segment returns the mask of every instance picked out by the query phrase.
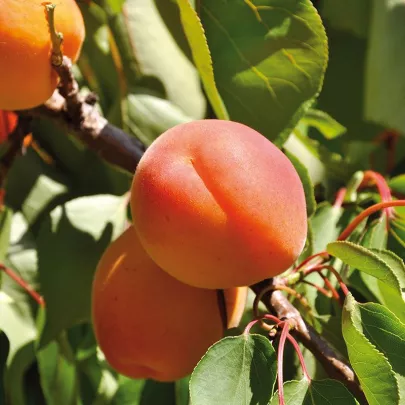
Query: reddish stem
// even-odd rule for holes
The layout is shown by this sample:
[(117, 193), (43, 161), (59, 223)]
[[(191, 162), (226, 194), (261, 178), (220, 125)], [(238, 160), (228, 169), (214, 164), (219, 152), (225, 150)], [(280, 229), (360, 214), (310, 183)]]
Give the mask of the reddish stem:
[(19, 276), (12, 270), (11, 269), (4, 266), (4, 265), (0, 264), (0, 270), (1, 270), (17, 283), (42, 307), (44, 307), (45, 303), (43, 297), (36, 292), (26, 281)]
[(274, 321), (277, 325), (281, 322), (283, 322), (280, 319), (274, 316), (269, 314), (265, 314), (262, 318), (251, 320), (253, 321), (249, 322), (244, 331), (243, 334), (247, 335), (249, 334), (252, 327), (257, 323), (263, 320), (264, 319), (268, 319)]
[[(360, 187), (368, 186), (370, 183), (374, 183), (376, 186), (381, 198), (381, 201), (384, 202), (391, 201), (392, 197), (390, 189), (384, 177), (379, 173), (369, 170), (364, 172), (364, 177)], [(389, 207), (390, 208), (383, 209), (386, 215), (388, 219), (393, 217), (393, 209)], [(388, 226), (388, 221), (387, 224)]]
[(323, 273), (319, 272), (318, 274), (321, 276), (326, 286), (328, 287), (331, 292), (333, 297), (336, 301), (340, 302), (340, 297), (337, 291), (326, 276)]
[(341, 208), (342, 205), (345, 197), (346, 195), (347, 189), (345, 188), (340, 188), (337, 193), (335, 201), (332, 207), (336, 209)]
[(321, 259), (325, 260), (329, 259), (330, 256), (329, 255), (326, 251), (321, 251), (323, 252), (320, 252), (310, 256), (301, 262), (297, 267), (293, 269), (291, 273), (295, 273), (303, 268), (310, 262), (315, 259)]
[(287, 339), (291, 342), (298, 356), (303, 372), (304, 376), (309, 382), (311, 381), (311, 377), (309, 375), (308, 371), (306, 367), (305, 361), (303, 355), (297, 342), (294, 337), (290, 334), (288, 332), (287, 337)]
[(395, 201), (388, 201), (379, 203), (371, 206), (362, 212), (356, 217), (353, 220), (340, 235), (337, 240), (339, 241), (346, 240), (361, 222), (366, 218), (374, 213), (380, 211), (378, 210), (384, 209), (390, 207), (401, 206), (405, 206), (405, 200), (397, 200)]
[(280, 337), (278, 349), (278, 389), (279, 405), (285, 405), (284, 393), (283, 388), (283, 361), (284, 349), (286, 340), (289, 333), (289, 325), (287, 322), (283, 322), (281, 335)]
[(321, 265), (310, 269), (304, 272), (304, 277), (314, 272), (318, 272), (319, 274), (322, 270), (326, 269), (332, 272), (336, 278), (339, 284), (339, 285), (343, 292), (345, 296), (347, 296), (349, 292), (349, 291), (346, 285), (340, 275), (333, 266), (329, 265)]
[(305, 280), (302, 281), (302, 282), (315, 288), (321, 293), (327, 297), (327, 298), (331, 298), (331, 292), (316, 284), (312, 282)]

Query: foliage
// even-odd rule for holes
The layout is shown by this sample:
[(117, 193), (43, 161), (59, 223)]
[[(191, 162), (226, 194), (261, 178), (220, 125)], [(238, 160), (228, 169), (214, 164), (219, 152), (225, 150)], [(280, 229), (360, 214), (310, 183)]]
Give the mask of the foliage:
[[(95, 0), (78, 2), (86, 25), (86, 39), (74, 73), (82, 94), (97, 93), (98, 99), (94, 108), (116, 126), (148, 146), (166, 130), (178, 124), (202, 118), (217, 118), (241, 122), (257, 130), (283, 150), (295, 167), (304, 185), (309, 223), (307, 243), (297, 264), (274, 282), (283, 283), (284, 293), (306, 321), (351, 368), (357, 377), (353, 384), (331, 374), (316, 341), (311, 350), (298, 326), (274, 316), (265, 322), (278, 325), (277, 335), (257, 323), (253, 334), (242, 329), (259, 313), (261, 318), (269, 311), (249, 299), (241, 326), (210, 347), (189, 378), (167, 383), (126, 378), (111, 368), (97, 345), (91, 322), (91, 285), (96, 265), (107, 246), (123, 232), (130, 220), (127, 197), (133, 175), (107, 163), (93, 148), (84, 145), (61, 123), (39, 114), (31, 121), (32, 137), (24, 140), (23, 154), (16, 156), (9, 168), (6, 163), (11, 137), (6, 141), (0, 124), (0, 269), (0, 343), (0, 402), (12, 405), (66, 404), (163, 405), (191, 405), (211, 405), (279, 404), (281, 389), (286, 404), (353, 404), (360, 403), (398, 405), (405, 402), (405, 208), (384, 206), (353, 222), (357, 215), (381, 202), (399, 201), (405, 194), (405, 86), (403, 41), (405, 33), (405, 1), (325, 0)], [(289, 344), (296, 340), (304, 358), (297, 357)], [(8, 274), (10, 269), (22, 283)], [(287, 339), (283, 361), (283, 340)], [(303, 371), (298, 360), (306, 361)], [(285, 378), (280, 386), (280, 370)], [(46, 305), (34, 293), (40, 293)]]

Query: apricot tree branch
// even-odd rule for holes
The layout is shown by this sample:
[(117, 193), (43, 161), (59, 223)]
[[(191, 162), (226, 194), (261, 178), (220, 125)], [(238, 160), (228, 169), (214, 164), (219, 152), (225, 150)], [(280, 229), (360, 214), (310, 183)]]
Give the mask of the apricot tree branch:
[(107, 162), (127, 171), (133, 174), (146, 148), (138, 139), (125, 133), (120, 129), (110, 124), (97, 110), (94, 105), (94, 96), (83, 96), (79, 94), (79, 87), (72, 73), (72, 67), (70, 59), (64, 56), (61, 66), (54, 67), (61, 79), (59, 87), (54, 93), (51, 98), (42, 105), (28, 110), (17, 111), (20, 117), (45, 117), (52, 120), (58, 125), (64, 127), (72, 134), (97, 153)]
[[(70, 60), (64, 56), (62, 65), (54, 68), (59, 74), (61, 81), (59, 88), (45, 104), (32, 109), (18, 112), (21, 117), (45, 117), (68, 130), (91, 149), (95, 151), (106, 161), (130, 173), (134, 172), (146, 148), (140, 141), (121, 130), (111, 125), (96, 109), (93, 102), (79, 94), (77, 83), (72, 75), (71, 64)], [(323, 366), (330, 377), (341, 381), (353, 392), (360, 401), (365, 402), (363, 393), (353, 371), (347, 364), (341, 355), (308, 324), (303, 319), (298, 311), (280, 291), (269, 291), (261, 297), (269, 311), (275, 314), (281, 319), (289, 319), (295, 326), (292, 332), (295, 336), (306, 348), (310, 350)], [(270, 285), (268, 280), (251, 286), (252, 290), (257, 294)], [(283, 284), (279, 279), (275, 284)]]
[(273, 290), (269, 289), (269, 286), (281, 283), (275, 279), (268, 279), (250, 287), (256, 294), (260, 294), (265, 288), (269, 291), (265, 294), (263, 294), (262, 301), (270, 312), (275, 314), (280, 320), (288, 320), (294, 327), (291, 332), (316, 358), (324, 368), (330, 377), (340, 381), (352, 392), (361, 403), (367, 404), (364, 394), (352, 369), (347, 363), (343, 356), (339, 353), (324, 339), (317, 333), (315, 329), (306, 323), (299, 312), (282, 293), (281, 291)]

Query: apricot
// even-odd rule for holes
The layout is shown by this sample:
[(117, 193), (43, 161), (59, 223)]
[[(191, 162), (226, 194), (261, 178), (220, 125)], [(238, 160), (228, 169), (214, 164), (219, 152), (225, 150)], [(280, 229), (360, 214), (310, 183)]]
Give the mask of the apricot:
[[(189, 374), (209, 347), (223, 336), (224, 328), (218, 305), (217, 291), (194, 288), (178, 281), (159, 268), (146, 253), (139, 242), (135, 229), (131, 226), (107, 248), (99, 263), (94, 279), (92, 293), (92, 315), (95, 334), (100, 347), (111, 366), (119, 372), (131, 378), (149, 378), (161, 381), (170, 381), (178, 379)], [(228, 326), (236, 326), (242, 316), (247, 292), (246, 288), (225, 290), (225, 301), (227, 305)]]
[(302, 183), (293, 165), (279, 149), (258, 132), (240, 123), (218, 120), (201, 120), (179, 125), (165, 132), (151, 145), (142, 158), (133, 179), (131, 190), (131, 209), (135, 228), (143, 246), (152, 259), (164, 270), (182, 282), (201, 288), (225, 288), (252, 284), (279, 274), (291, 266), (304, 248), (307, 232), (306, 202)]
[(5, 141), (6, 141), (9, 134), (15, 129), (18, 119), (17, 115), (12, 112), (1, 110), (0, 111), (0, 144)]
[[(51, 65), (51, 40), (45, 5), (52, 2), (40, 0), (0, 0), (0, 62), (0, 109), (13, 110), (20, 110), (34, 107), (43, 103), (51, 96), (57, 85), (58, 78)], [(62, 50), (65, 55), (71, 58), (74, 63), (78, 58), (85, 35), (84, 22), (79, 8), (74, 0), (58, 0), (53, 2), (56, 6), (55, 11), (55, 26), (57, 31), (62, 33), (64, 37)]]

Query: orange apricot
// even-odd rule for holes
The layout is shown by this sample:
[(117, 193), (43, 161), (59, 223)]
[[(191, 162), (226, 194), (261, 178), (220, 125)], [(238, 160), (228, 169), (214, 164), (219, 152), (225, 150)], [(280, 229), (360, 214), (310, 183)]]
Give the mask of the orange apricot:
[[(0, 0), (0, 62), (0, 109), (17, 110), (31, 108), (43, 103), (51, 96), (57, 85), (58, 78), (51, 65), (51, 40), (45, 5), (52, 3), (51, 1), (35, 0)], [(55, 12), (55, 27), (57, 31), (62, 33), (64, 37), (62, 50), (65, 55), (69, 57), (75, 62), (78, 58), (85, 35), (84, 22), (79, 7), (74, 0), (59, 0), (52, 2), (56, 5)]]
[[(97, 341), (107, 360), (118, 372), (133, 378), (149, 378), (161, 381), (173, 381), (190, 374), (197, 363), (209, 347), (223, 336), (224, 328), (218, 305), (217, 291), (196, 288), (180, 282), (159, 268), (146, 253), (139, 242), (135, 229), (131, 226), (118, 239), (111, 243), (100, 260), (94, 279), (92, 293), (92, 318)], [(225, 299), (229, 326), (236, 326), (242, 316), (247, 292), (246, 288), (225, 290)]]
[(7, 111), (1, 110), (0, 111), (0, 144), (5, 141), (6, 141), (9, 134), (15, 129), (18, 119), (17, 115), (15, 113)]
[(258, 132), (240, 123), (218, 120), (201, 120), (179, 125), (165, 132), (153, 143), (143, 156), (135, 173), (131, 189), (131, 208), (134, 225), (143, 246), (152, 259), (164, 270), (182, 282), (201, 288), (225, 288), (252, 284), (279, 274), (291, 266), (304, 248), (307, 232), (306, 202), (302, 183), (293, 165), (279, 149)]

